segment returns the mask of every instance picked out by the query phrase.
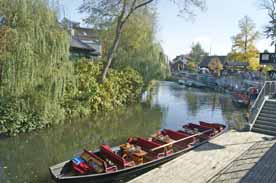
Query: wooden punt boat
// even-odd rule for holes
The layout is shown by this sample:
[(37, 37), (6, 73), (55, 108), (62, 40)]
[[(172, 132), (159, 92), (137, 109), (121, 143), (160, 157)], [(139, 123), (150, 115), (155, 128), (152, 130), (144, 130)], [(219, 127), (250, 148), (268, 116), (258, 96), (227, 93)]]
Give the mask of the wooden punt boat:
[[(128, 142), (119, 146), (111, 148), (107, 145), (101, 145), (99, 149), (93, 152), (85, 150), (78, 156), (75, 158), (53, 166), (49, 168), (50, 173), (54, 181), (58, 183), (93, 183), (114, 182), (125, 181), (142, 174), (171, 160), (200, 145), (221, 134), (226, 130), (226, 126), (219, 124), (213, 124), (204, 122), (200, 122), (199, 124), (190, 123), (184, 126), (183, 130), (176, 131), (168, 129), (164, 129), (159, 131), (148, 138), (136, 137), (128, 139)], [(77, 164), (81, 162), (85, 162), (85, 167), (78, 167)]]
[(232, 92), (232, 101), (234, 104), (235, 105), (238, 107), (248, 107), (250, 104), (250, 99), (246, 94), (238, 92), (234, 92), (233, 94)]

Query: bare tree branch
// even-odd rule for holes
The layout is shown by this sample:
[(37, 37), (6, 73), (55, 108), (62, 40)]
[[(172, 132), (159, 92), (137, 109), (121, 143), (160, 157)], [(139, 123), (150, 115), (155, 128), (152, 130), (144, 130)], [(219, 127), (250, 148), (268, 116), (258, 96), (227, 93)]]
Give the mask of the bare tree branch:
[(266, 38), (270, 38), (271, 40), (271, 45), (274, 45), (275, 47), (275, 53), (276, 51), (276, 0), (261, 0), (263, 1), (259, 4), (261, 9), (263, 9), (267, 11), (268, 17), (269, 15), (270, 20), (267, 26), (265, 27), (264, 32), (266, 36)]
[[(80, 12), (85, 13), (89, 15), (86, 19), (86, 23), (92, 23), (96, 26), (108, 26), (112, 25), (116, 20), (116, 31), (113, 42), (111, 46), (110, 50), (107, 56), (107, 63), (102, 74), (102, 81), (104, 82), (105, 77), (113, 59), (114, 55), (117, 50), (123, 30), (124, 26), (128, 20), (137, 10), (150, 4), (158, 0), (83, 0), (83, 4), (80, 8)], [(169, 0), (174, 3), (180, 7), (180, 13), (185, 14), (189, 14), (189, 15), (193, 14), (195, 8), (203, 9), (205, 0)]]
[(136, 6), (134, 9), (135, 10), (147, 5), (148, 4), (152, 3), (154, 0), (149, 0), (147, 1), (146, 1)]

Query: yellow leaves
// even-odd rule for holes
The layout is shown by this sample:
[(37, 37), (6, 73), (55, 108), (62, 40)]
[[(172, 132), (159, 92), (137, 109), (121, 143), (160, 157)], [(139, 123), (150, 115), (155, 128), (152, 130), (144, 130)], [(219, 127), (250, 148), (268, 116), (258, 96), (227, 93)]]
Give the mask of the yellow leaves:
[(196, 63), (189, 61), (191, 62), (188, 62), (187, 66), (188, 70), (195, 71), (196, 71), (197, 66)]
[(251, 70), (255, 70), (255, 71), (259, 69), (260, 68), (259, 59), (255, 57), (256, 58), (253, 57), (249, 59), (249, 67)]
[(208, 65), (209, 69), (211, 70), (219, 76), (221, 71), (223, 70), (223, 66), (219, 58), (217, 57), (216, 57), (212, 58), (212, 59)]
[(15, 40), (12, 40), (13, 36), (13, 30), (9, 27), (4, 25), (0, 27), (0, 55), (4, 54), (6, 52), (10, 51), (11, 49), (14, 45), (14, 44), (15, 43), (11, 42)]
[(243, 62), (248, 62), (249, 66), (249, 67), (251, 70), (255, 70), (259, 69), (259, 51), (255, 48), (256, 47), (251, 45), (246, 53), (240, 52), (231, 52), (229, 55), (230, 60), (234, 61)]
[(233, 36), (232, 41), (233, 39), (232, 51), (229, 55), (231, 60), (233, 61), (248, 62), (250, 66), (250, 69), (254, 70), (258, 69), (259, 65), (257, 59), (258, 61), (258, 58), (259, 52), (255, 46), (255, 43), (259, 36), (259, 35), (258, 31), (255, 31), (255, 25), (254, 23), (249, 17), (245, 16), (244, 18), (239, 21), (240, 33), (236, 34), (238, 35)]

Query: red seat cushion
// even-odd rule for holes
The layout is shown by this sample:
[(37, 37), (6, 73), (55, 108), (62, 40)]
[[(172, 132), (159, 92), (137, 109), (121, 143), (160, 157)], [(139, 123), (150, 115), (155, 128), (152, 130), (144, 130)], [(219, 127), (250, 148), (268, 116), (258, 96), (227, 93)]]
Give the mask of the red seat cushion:
[(91, 152), (84, 149), (84, 151), (81, 155), (86, 161), (97, 173), (101, 173), (102, 171), (107, 172), (112, 172), (117, 170), (117, 168), (116, 166), (112, 166), (110, 165), (98, 156), (95, 154)]
[(133, 161), (127, 162), (129, 161), (127, 161), (120, 156), (113, 152), (111, 148), (109, 147), (111, 146), (105, 145), (101, 145), (100, 148), (100, 152), (105, 156), (111, 161), (117, 165), (121, 168), (125, 168), (130, 166), (134, 166)]

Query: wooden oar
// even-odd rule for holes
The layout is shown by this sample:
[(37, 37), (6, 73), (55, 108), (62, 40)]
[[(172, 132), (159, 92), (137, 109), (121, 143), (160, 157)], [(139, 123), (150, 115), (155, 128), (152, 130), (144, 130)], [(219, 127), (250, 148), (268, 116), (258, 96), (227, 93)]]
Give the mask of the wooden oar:
[(183, 141), (193, 137), (199, 136), (211, 131), (215, 130), (214, 129), (210, 129), (208, 130), (207, 130), (203, 132), (192, 135), (178, 140), (165, 144), (152, 149), (151, 150), (151, 151), (155, 151), (159, 149), (161, 149), (170, 145)]

